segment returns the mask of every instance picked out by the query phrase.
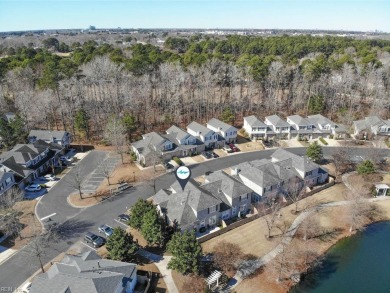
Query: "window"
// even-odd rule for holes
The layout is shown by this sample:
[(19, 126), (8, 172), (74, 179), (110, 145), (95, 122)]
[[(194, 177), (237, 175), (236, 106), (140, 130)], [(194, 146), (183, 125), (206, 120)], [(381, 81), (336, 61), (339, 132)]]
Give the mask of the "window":
[(246, 204), (240, 206), (240, 211), (241, 213), (246, 211)]
[(217, 209), (218, 205), (214, 206), (213, 206), (209, 208), (209, 214), (217, 211)]
[(313, 172), (311, 171), (307, 172), (306, 171), (306, 176), (311, 176)]
[(237, 208), (238, 207), (234, 206), (232, 208), (232, 215), (235, 215), (237, 212)]
[(202, 220), (199, 225), (201, 227), (205, 227), (205, 220)]

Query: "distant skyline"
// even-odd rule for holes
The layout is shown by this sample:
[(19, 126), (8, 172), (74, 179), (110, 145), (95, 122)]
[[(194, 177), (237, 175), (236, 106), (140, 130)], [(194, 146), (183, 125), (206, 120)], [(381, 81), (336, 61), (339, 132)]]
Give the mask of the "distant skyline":
[(86, 28), (92, 25), (98, 28), (198, 28), (204, 29), (213, 28), (296, 29), (350, 30), (357, 31), (371, 31), (378, 30), (390, 33), (390, 0), (346, 0), (336, 1), (314, 0), (260, 0), (256, 1), (238, 0), (176, 0), (172, 1), (158, 0), (64, 0), (0, 0), (0, 31), (14, 31), (29, 30)]

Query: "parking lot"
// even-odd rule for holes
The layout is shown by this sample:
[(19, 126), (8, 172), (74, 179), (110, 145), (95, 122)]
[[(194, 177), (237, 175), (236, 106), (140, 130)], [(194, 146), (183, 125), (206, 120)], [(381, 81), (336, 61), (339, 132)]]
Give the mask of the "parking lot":
[(102, 182), (106, 177), (104, 173), (108, 173), (111, 174), (113, 170), (114, 170), (120, 159), (120, 157), (116, 155), (115, 156), (111, 156), (102, 161), (98, 168), (95, 169), (87, 178), (83, 183), (82, 186), (82, 192), (86, 194), (95, 192)]

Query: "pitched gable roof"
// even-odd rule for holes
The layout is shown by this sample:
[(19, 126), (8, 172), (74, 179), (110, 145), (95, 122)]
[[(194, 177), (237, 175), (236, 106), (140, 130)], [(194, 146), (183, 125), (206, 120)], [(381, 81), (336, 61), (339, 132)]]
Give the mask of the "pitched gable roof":
[(299, 115), (292, 115), (287, 117), (291, 122), (299, 126), (308, 126), (313, 124), (308, 120), (309, 119), (304, 118)]
[(173, 125), (168, 130), (167, 128), (166, 133), (170, 135), (170, 136), (178, 141), (178, 142), (189, 137), (191, 135), (187, 133), (187, 132), (182, 129), (178, 127)]
[(237, 129), (231, 125), (228, 124), (215, 118), (211, 118), (207, 123), (207, 125), (213, 127), (222, 131), (225, 132), (231, 128)]
[(286, 149), (278, 148), (271, 156), (273, 160), (278, 162), (287, 160), (291, 160), (292, 164), (291, 166), (294, 168), (303, 172), (308, 172), (319, 168), (320, 167), (306, 156), (301, 157), (285, 150)]
[(134, 264), (102, 259), (94, 252), (90, 251), (78, 256), (66, 255), (61, 262), (53, 265), (48, 272), (39, 275), (34, 278), (31, 288), (31, 293), (44, 293), (61, 292), (84, 293), (97, 293), (116, 292), (120, 287), (125, 288), (127, 282), (136, 278), (136, 265)]
[(258, 119), (256, 116), (253, 115), (251, 116), (244, 117), (244, 119), (248, 124), (249, 125), (253, 127), (267, 127), (267, 125)]
[(187, 130), (191, 130), (196, 133), (198, 133), (203, 136), (206, 136), (211, 133), (214, 133), (214, 131), (194, 121), (187, 126)]
[(67, 133), (66, 131), (60, 131), (42, 130), (31, 130), (28, 137), (31, 138), (35, 137), (37, 139), (46, 140), (44, 141), (49, 141), (53, 139), (62, 140)]
[(279, 117), (280, 116), (274, 115), (270, 115), (272, 116), (268, 116), (264, 118), (270, 122), (270, 123), (276, 127), (288, 127), (291, 125), (284, 120)]

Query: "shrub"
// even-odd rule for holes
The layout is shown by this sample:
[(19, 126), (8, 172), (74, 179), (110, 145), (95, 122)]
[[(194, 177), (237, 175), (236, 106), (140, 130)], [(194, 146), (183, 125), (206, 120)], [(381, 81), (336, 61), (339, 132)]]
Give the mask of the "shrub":
[(357, 170), (358, 173), (361, 174), (370, 174), (375, 172), (375, 167), (372, 161), (368, 160), (366, 160), (364, 161), (358, 165)]
[(183, 162), (177, 157), (173, 157), (173, 159), (179, 166), (183, 165)]
[(320, 137), (319, 139), (321, 142), (322, 143), (325, 145), (329, 145), (328, 144), (325, 140), (324, 138)]
[(332, 134), (328, 137), (331, 139), (335, 138), (334, 137), (334, 135)]

